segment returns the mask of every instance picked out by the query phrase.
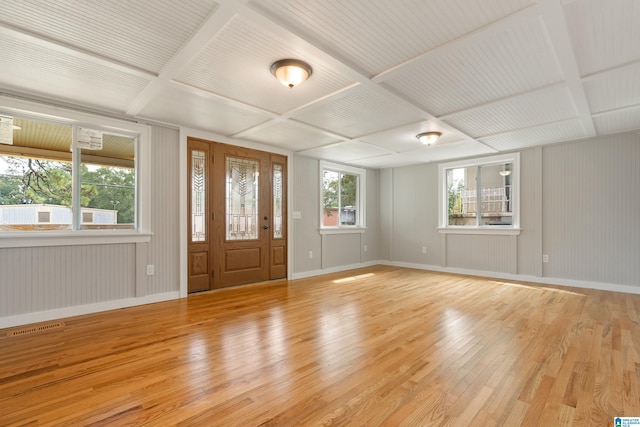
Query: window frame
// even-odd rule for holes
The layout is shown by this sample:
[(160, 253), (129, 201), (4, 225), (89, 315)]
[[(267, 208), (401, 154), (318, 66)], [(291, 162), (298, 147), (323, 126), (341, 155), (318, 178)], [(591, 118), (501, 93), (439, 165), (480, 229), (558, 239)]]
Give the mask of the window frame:
[[(106, 229), (100, 230), (28, 231), (0, 231), (0, 248), (56, 246), (98, 244), (107, 244), (149, 242), (152, 234), (150, 230), (150, 193), (151, 189), (150, 170), (150, 146), (151, 130), (149, 126), (123, 120), (41, 104), (29, 101), (0, 96), (0, 109), (2, 113), (39, 120), (59, 123), (75, 127), (84, 127), (111, 133), (130, 136), (136, 139), (134, 167), (135, 167), (136, 199), (135, 203), (136, 215), (134, 229), (112, 230)], [(77, 150), (73, 150), (72, 156), (74, 167), (76, 162), (75, 158)], [(81, 220), (81, 212), (76, 215)]]
[[(366, 202), (365, 198), (366, 182), (366, 171), (365, 169), (324, 161), (319, 161), (319, 226), (320, 234), (364, 233), (366, 229), (365, 218), (366, 218), (365, 211)], [(324, 172), (327, 171), (350, 174), (358, 177), (356, 201), (356, 225), (341, 225), (339, 220), (337, 226), (327, 226), (323, 225), (324, 210), (323, 205), (324, 199), (323, 190)]]
[[(441, 233), (464, 234), (485, 234), (508, 235), (517, 235), (521, 233), (520, 222), (520, 153), (511, 153), (507, 154), (485, 157), (468, 159), (439, 164), (438, 169), (438, 231)], [(493, 225), (457, 226), (448, 224), (448, 203), (447, 180), (447, 171), (453, 169), (496, 165), (506, 163), (512, 163), (511, 184), (513, 192), (511, 201), (512, 213), (512, 225)], [(477, 206), (476, 211), (481, 214), (480, 206)], [(481, 200), (477, 198), (476, 203), (481, 204)]]

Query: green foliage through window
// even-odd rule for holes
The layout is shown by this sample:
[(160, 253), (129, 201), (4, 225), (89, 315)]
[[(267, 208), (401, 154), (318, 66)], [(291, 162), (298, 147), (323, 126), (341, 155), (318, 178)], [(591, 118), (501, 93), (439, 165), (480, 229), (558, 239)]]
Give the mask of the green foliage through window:
[(359, 189), (361, 177), (360, 173), (349, 170), (344, 171), (340, 170), (336, 167), (336, 169), (330, 168), (323, 168), (322, 173), (322, 186), (321, 190), (322, 194), (322, 215), (321, 226), (326, 227), (354, 226), (359, 225), (361, 212), (359, 212), (361, 207), (359, 199), (361, 190)]
[[(0, 177), (0, 205), (40, 204), (57, 205), (70, 208), (72, 201), (72, 167), (71, 163), (30, 158), (2, 156), (7, 169)], [(81, 185), (80, 198), (82, 207), (109, 210), (117, 210), (117, 224), (133, 224), (135, 217), (135, 174), (133, 169), (126, 168), (99, 166), (90, 166), (83, 164), (81, 174)]]

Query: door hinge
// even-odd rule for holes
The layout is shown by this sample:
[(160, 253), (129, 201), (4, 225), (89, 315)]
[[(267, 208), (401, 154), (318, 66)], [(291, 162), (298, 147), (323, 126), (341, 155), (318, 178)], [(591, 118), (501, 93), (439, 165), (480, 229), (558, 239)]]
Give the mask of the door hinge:
[(214, 270), (212, 270), (211, 273), (211, 277), (214, 277)]

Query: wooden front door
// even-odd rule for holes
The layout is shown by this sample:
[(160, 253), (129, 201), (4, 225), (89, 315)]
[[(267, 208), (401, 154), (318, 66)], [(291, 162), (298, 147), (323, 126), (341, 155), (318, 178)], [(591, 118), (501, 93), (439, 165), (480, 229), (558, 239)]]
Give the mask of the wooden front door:
[[(190, 175), (189, 186), (190, 195), (189, 204), (189, 291), (194, 292), (286, 277), (286, 157), (266, 152), (190, 138), (188, 142)], [(207, 159), (206, 171), (197, 169), (197, 160), (204, 155)], [(207, 185), (199, 185), (202, 180)], [(207, 218), (203, 223), (200, 218)]]

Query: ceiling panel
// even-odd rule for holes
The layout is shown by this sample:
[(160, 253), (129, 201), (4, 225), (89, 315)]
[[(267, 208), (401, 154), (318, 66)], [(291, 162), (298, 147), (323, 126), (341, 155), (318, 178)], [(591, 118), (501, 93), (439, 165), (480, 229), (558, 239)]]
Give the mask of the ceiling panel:
[(397, 154), (390, 154), (371, 158), (354, 160), (349, 162), (349, 164), (360, 167), (378, 169), (393, 167), (397, 167), (416, 164), (416, 160), (407, 154), (399, 153)]
[(606, 111), (618, 108), (636, 105), (640, 102), (640, 73), (640, 62), (636, 62), (625, 67), (618, 68), (605, 73), (598, 74), (586, 80), (584, 86), (591, 111), (595, 113)]
[(441, 145), (460, 141), (460, 135), (443, 128), (437, 123), (427, 121), (414, 123), (387, 131), (382, 132), (369, 135), (359, 138), (361, 141), (400, 153), (414, 150), (418, 147), (422, 147), (422, 144), (417, 140), (416, 135), (423, 132), (434, 131), (443, 133), (435, 145)]
[(598, 115), (594, 117), (594, 122), (599, 135), (604, 135), (625, 132), (638, 129), (640, 122), (640, 105), (625, 109), (610, 112)]
[(548, 43), (545, 31), (539, 20), (533, 19), (522, 24), (515, 25), (490, 37), (460, 47), (443, 50), (438, 55), (430, 55), (414, 66), (399, 70), (384, 79), (384, 85), (401, 93), (435, 116), (440, 116), (562, 81), (563, 77), (553, 52)]
[(566, 86), (555, 86), (550, 88), (531, 92), (460, 113), (443, 119), (447, 123), (475, 138), (544, 124), (577, 117), (577, 112), (570, 91)]
[[(284, 113), (350, 85), (356, 82), (352, 79), (347, 78), (334, 68), (308, 44), (302, 43), (293, 35), (274, 34), (253, 20), (236, 15), (227, 24), (185, 68), (176, 78), (178, 81), (276, 113)], [(276, 61), (285, 58), (294, 58), (308, 62), (313, 70), (310, 80), (293, 89), (283, 86), (270, 72), (271, 65)]]
[[(459, 141), (446, 144), (427, 146), (422, 146), (418, 147), (412, 151), (401, 153), (402, 156), (412, 160), (409, 164), (422, 163), (450, 160), (455, 158), (477, 156), (495, 153), (495, 150), (483, 144), (476, 141)], [(460, 153), (464, 153), (463, 157)]]
[(417, 121), (425, 117), (419, 110), (396, 100), (391, 96), (385, 94), (373, 87), (363, 85), (342, 93), (331, 99), (331, 102), (321, 102), (308, 108), (293, 116), (297, 120), (352, 138)]
[(581, 124), (580, 120), (575, 119), (532, 128), (524, 129), (500, 135), (480, 139), (487, 145), (500, 151), (507, 151), (520, 149), (534, 146), (585, 138), (587, 136)]
[(357, 141), (345, 141), (317, 148), (302, 151), (300, 154), (311, 157), (348, 163), (354, 160), (363, 159), (387, 155), (395, 153), (388, 150)]
[[(339, 1), (295, 0), (135, 0), (3, 0), (0, 18), (0, 93), (132, 120), (149, 120), (206, 131), (240, 143), (253, 141), (296, 153), (313, 153), (326, 159), (376, 167), (453, 159), (640, 129), (640, 0), (361, 0)], [(285, 88), (269, 73), (272, 62), (289, 57), (306, 61), (314, 68), (310, 79), (293, 89)], [(420, 146), (414, 137), (418, 132), (433, 130), (443, 132), (439, 142), (431, 147)]]
[(269, 117), (239, 108), (227, 102), (221, 100), (200, 95), (196, 95), (179, 87), (168, 87), (150, 104), (141, 111), (140, 116), (193, 128), (214, 132), (226, 136), (231, 136), (242, 131), (258, 125), (269, 120)]
[(23, 0), (2, 0), (0, 21), (56, 41), (137, 67), (141, 69), (158, 73), (184, 44), (205, 19), (217, 7), (213, 0), (191, 0), (187, 2), (179, 2), (164, 0), (80, 0), (58, 1)]
[(0, 58), (1, 80), (3, 86), (49, 97), (54, 97), (84, 105), (110, 109), (122, 112), (124, 107), (134, 100), (149, 82), (149, 80), (78, 57), (54, 50), (0, 33), (0, 44), (2, 51)]
[[(430, 162), (448, 160), (461, 157), (468, 157), (495, 153), (495, 150), (477, 141), (466, 141), (448, 144), (425, 147), (405, 154), (409, 154), (413, 159), (418, 159), (422, 162)], [(464, 156), (460, 156), (461, 152), (465, 154)]]
[(580, 71), (582, 76), (640, 59), (640, 3), (636, 0), (583, 0), (570, 2), (564, 6), (565, 15)]
[(256, 131), (251, 131), (243, 133), (241, 137), (245, 139), (270, 145), (279, 146), (294, 151), (298, 151), (316, 147), (336, 142), (337, 138), (303, 124), (297, 123), (294, 121), (273, 121), (273, 124), (269, 123), (258, 127)]
[(334, 52), (344, 60), (363, 70), (370, 76), (375, 75), (434, 48), (504, 17), (532, 4), (532, 0), (485, 0), (470, 2), (466, 0), (431, 0), (426, 8), (424, 0), (360, 0), (324, 2), (314, 2), (306, 0), (275, 0), (265, 1), (257, 0), (252, 2), (255, 8), (262, 10), (294, 27), (298, 32), (318, 41), (320, 45)]

